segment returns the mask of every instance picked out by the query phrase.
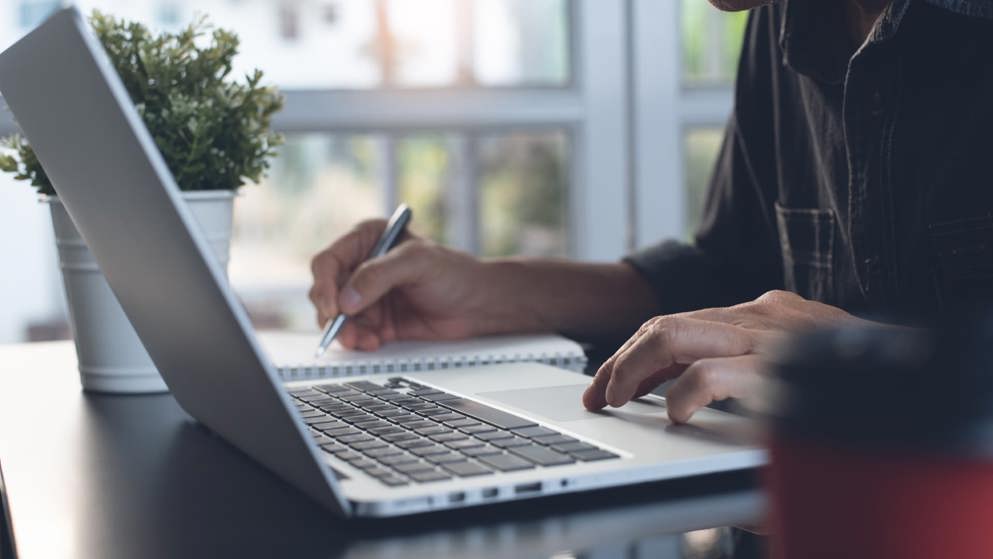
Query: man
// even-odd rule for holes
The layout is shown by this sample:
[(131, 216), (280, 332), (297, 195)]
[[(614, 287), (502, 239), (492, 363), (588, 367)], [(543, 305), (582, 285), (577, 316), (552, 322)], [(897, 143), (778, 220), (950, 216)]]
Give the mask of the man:
[(993, 0), (786, 0), (768, 5), (758, 0), (711, 0), (721, 10), (752, 9), (737, 77), (735, 104), (711, 184), (704, 219), (693, 244), (665, 242), (610, 265), (527, 259), (479, 260), (411, 236), (385, 257), (361, 263), (385, 224), (380, 220), (365, 222), (314, 258), (312, 297), (322, 323), (341, 310), (355, 317), (340, 335), (343, 345), (370, 350), (397, 338), (444, 339), (496, 333), (553, 330), (586, 340), (611, 341), (634, 333), (600, 369), (582, 401), (588, 409), (622, 405), (669, 379), (676, 379), (668, 393), (670, 418), (681, 423), (711, 401), (750, 393), (760, 367), (759, 357), (771, 336), (801, 328), (877, 317), (909, 322), (991, 297), (993, 282)]

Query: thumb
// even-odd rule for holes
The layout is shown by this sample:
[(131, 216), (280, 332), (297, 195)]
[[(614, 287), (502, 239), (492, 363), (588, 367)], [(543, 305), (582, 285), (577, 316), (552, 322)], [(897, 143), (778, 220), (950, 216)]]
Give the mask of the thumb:
[(349, 315), (356, 315), (377, 302), (391, 290), (396, 287), (413, 283), (419, 280), (429, 268), (425, 254), (428, 249), (422, 242), (409, 241), (380, 257), (367, 261), (357, 268), (339, 294), (338, 303), (342, 311)]

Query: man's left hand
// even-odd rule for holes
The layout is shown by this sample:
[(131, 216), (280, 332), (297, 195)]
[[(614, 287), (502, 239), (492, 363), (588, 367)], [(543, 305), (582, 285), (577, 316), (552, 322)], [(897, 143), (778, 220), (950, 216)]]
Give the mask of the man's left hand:
[(683, 424), (700, 408), (714, 401), (754, 394), (761, 378), (762, 354), (774, 339), (786, 333), (844, 322), (865, 322), (840, 309), (807, 299), (787, 291), (770, 291), (753, 301), (726, 308), (714, 308), (679, 314), (660, 316), (650, 319), (610, 358), (599, 369), (591, 385), (583, 395), (583, 405), (590, 410), (598, 410), (608, 405), (618, 407), (651, 391), (665, 381), (677, 378), (667, 392), (667, 407), (670, 420)]

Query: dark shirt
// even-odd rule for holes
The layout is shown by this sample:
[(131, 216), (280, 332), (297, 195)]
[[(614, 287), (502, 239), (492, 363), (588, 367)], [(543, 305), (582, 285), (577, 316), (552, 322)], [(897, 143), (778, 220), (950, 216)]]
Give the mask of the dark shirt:
[(748, 301), (771, 289), (785, 289), (862, 315), (901, 320), (922, 319), (957, 304), (989, 298), (993, 290), (993, 0), (893, 0), (862, 47), (853, 44), (845, 22), (843, 1), (786, 0), (751, 11), (738, 70), (734, 107), (710, 185), (702, 222), (692, 244), (668, 241), (633, 254), (626, 259), (651, 281), (665, 314)]

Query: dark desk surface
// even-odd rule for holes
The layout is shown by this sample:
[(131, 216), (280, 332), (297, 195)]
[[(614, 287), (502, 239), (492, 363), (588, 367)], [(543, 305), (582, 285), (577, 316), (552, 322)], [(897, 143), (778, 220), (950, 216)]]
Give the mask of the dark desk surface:
[[(192, 421), (169, 395), (125, 396), (86, 395), (80, 389), (70, 342), (0, 347), (0, 461), (6, 484), (19, 558), (212, 557), (540, 557), (739, 557), (755, 553), (728, 526), (756, 522), (764, 503), (749, 474), (733, 474), (386, 521), (347, 521), (331, 515)], [(728, 550), (738, 540), (738, 553)]]

